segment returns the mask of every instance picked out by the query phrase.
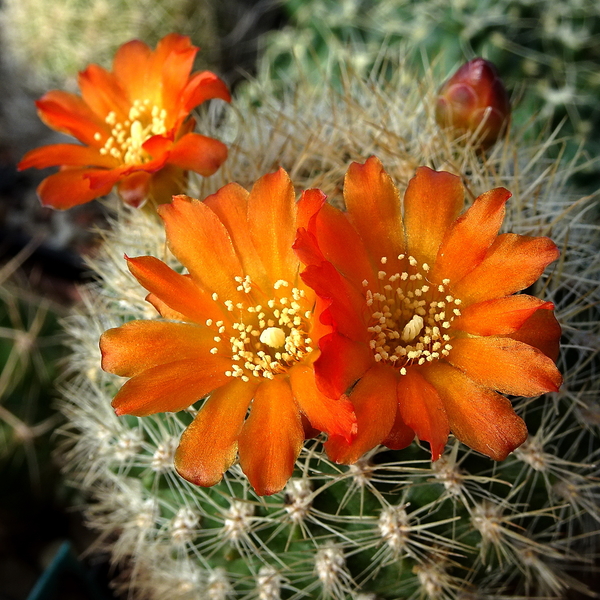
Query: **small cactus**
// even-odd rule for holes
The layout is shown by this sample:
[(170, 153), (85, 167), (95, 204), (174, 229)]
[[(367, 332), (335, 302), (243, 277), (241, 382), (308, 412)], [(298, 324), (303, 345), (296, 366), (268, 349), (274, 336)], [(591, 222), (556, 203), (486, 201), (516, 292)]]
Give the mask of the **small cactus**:
[(283, 165), (300, 189), (318, 187), (339, 205), (343, 176), (350, 162), (376, 154), (402, 191), (419, 164), (460, 174), (471, 200), (485, 190), (502, 185), (514, 193), (507, 207), (506, 228), (521, 234), (550, 235), (561, 249), (561, 258), (534, 287), (533, 294), (553, 302), (565, 334), (559, 366), (566, 379), (560, 391), (534, 399), (514, 398), (514, 406), (529, 427), (530, 439), (503, 462), (493, 462), (451, 439), (438, 462), (431, 463), (429, 452), (416, 442), (400, 452), (377, 446), (350, 467), (328, 461), (321, 436), (304, 442), (293, 476), (282, 491), (262, 498), (254, 493), (237, 463), (215, 487), (202, 488), (183, 480), (173, 468), (176, 443), (202, 403), (187, 410), (144, 417), (116, 416), (109, 405), (123, 380), (100, 370), (99, 334), (131, 320), (159, 318), (128, 271), (122, 254), (158, 256), (176, 270), (182, 267), (165, 249), (165, 233), (155, 217), (122, 206), (100, 254), (90, 263), (99, 280), (85, 292), (83, 305), (66, 323), (72, 350), (69, 367), (73, 375), (65, 390), (61, 409), (69, 421), (62, 430), (62, 455), (66, 476), (90, 498), (86, 519), (111, 549), (113, 560), (127, 566), (127, 579), (116, 583), (120, 590), (145, 598), (232, 600), (326, 599), (355, 600), (564, 597), (568, 588), (586, 592), (585, 578), (599, 545), (600, 517), (597, 469), (600, 408), (598, 401), (598, 227), (589, 221), (590, 199), (574, 196), (566, 185), (576, 166), (547, 160), (551, 139), (531, 147), (521, 144), (522, 131), (511, 132), (482, 157), (475, 148), (458, 144), (436, 125), (432, 110), (437, 86), (428, 77), (417, 87), (412, 72), (395, 63), (391, 82), (355, 80), (339, 93), (325, 81), (316, 95), (312, 87), (300, 85), (281, 100), (265, 91), (258, 104), (241, 97), (222, 123), (224, 138), (236, 137), (227, 162), (217, 174), (199, 181), (189, 194), (202, 198), (233, 180), (247, 187), (262, 175)]

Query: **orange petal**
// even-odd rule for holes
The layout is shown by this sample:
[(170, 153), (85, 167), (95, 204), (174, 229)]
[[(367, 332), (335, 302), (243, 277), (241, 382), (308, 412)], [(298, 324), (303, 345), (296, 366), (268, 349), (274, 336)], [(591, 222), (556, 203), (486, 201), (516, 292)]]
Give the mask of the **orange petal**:
[(405, 376), (399, 377), (397, 390), (399, 411), (408, 427), (412, 428), (420, 440), (424, 440), (430, 443), (432, 456), (432, 460), (437, 460), (443, 453), (450, 429), (443, 403), (437, 391), (419, 372), (418, 367), (409, 367)]
[(282, 168), (276, 172), (268, 174), (262, 177), (254, 184), (248, 199), (248, 225), (253, 243), (260, 258), (267, 272), (274, 282), (278, 280), (285, 280), (294, 285), (297, 277), (299, 266), (299, 261), (292, 248), (296, 235), (296, 206), (294, 190), (289, 176)]
[(506, 459), (507, 455), (524, 442), (527, 437), (527, 428), (522, 419), (516, 415), (510, 402), (504, 397), (475, 383), (456, 368), (439, 361), (434, 365), (422, 367), (422, 371), (427, 380), (435, 386), (443, 402), (451, 430), (457, 438), (468, 446), (498, 461)]
[(181, 102), (183, 110), (187, 113), (191, 112), (194, 108), (209, 99), (218, 98), (228, 102), (232, 100), (228, 89), (225, 83), (213, 73), (209, 71), (201, 71), (203, 72), (194, 73), (190, 78), (182, 94)]
[(512, 194), (503, 188), (496, 188), (479, 196), (468, 210), (453, 223), (443, 238), (432, 272), (432, 278), (437, 281), (447, 278), (454, 282), (459, 280), (475, 268), (483, 259), (488, 249), (495, 240), (505, 215), (505, 204)]
[(348, 392), (349, 388), (375, 363), (372, 351), (366, 343), (353, 341), (335, 332), (320, 338), (319, 343), (320, 355), (314, 365), (318, 386), (323, 393), (332, 398), (337, 398)]
[(57, 90), (53, 90), (47, 93), (35, 103), (41, 120), (51, 128), (75, 137), (85, 144), (91, 146), (97, 146), (99, 142), (94, 137), (96, 133), (103, 133), (107, 131), (107, 126), (103, 119), (94, 113), (80, 97), (70, 93)]
[(343, 436), (349, 443), (356, 433), (356, 419), (352, 405), (346, 398), (332, 399), (321, 393), (317, 387), (315, 380), (315, 373), (312, 366), (298, 364), (289, 370), (290, 381), (293, 395), (301, 411), (306, 415), (312, 426), (330, 435)]
[(193, 279), (205, 290), (217, 293), (221, 301), (230, 300), (235, 303), (246, 301), (245, 295), (237, 289), (238, 284), (234, 277), (244, 277), (242, 267), (226, 228), (213, 211), (202, 202), (183, 196), (175, 196), (171, 204), (160, 205), (157, 210), (165, 223), (168, 243), (172, 252), (189, 271)]
[(193, 421), (183, 433), (175, 457), (175, 468), (182, 477), (194, 484), (207, 487), (214, 485), (220, 481), (224, 472), (232, 465), (236, 457), (237, 447), (237, 440), (241, 432), (247, 410), (256, 389), (255, 385), (235, 379), (229, 383), (214, 391), (203, 405)]
[(237, 254), (243, 266), (244, 272), (257, 284), (264, 290), (273, 283), (268, 278), (263, 264), (258, 256), (249, 231), (247, 217), (248, 200), (249, 192), (236, 183), (230, 183), (206, 198), (204, 202), (217, 216), (227, 229)]
[(464, 188), (459, 177), (443, 171), (438, 172), (426, 167), (419, 167), (416, 171), (415, 176), (410, 180), (404, 196), (404, 218), (407, 242), (408, 252), (420, 261), (433, 265), (442, 241), (448, 230), (463, 208), (464, 202)]
[(29, 151), (23, 158), (17, 166), (18, 170), (33, 168), (41, 169), (53, 166), (63, 166), (84, 167), (88, 166), (112, 168), (119, 164), (115, 158), (109, 155), (101, 155), (97, 149), (92, 147), (74, 144), (56, 144), (45, 146)]
[(405, 448), (411, 444), (415, 438), (415, 431), (406, 424), (399, 409), (399, 406), (397, 406), (394, 423), (388, 435), (381, 443), (390, 449), (397, 450)]
[(129, 100), (132, 104), (135, 99), (145, 99), (146, 80), (149, 69), (149, 62), (152, 55), (152, 51), (144, 42), (137, 40), (133, 40), (119, 47), (113, 59), (113, 72), (123, 89), (127, 91)]
[(460, 281), (452, 284), (452, 290), (454, 295), (469, 303), (474, 303), (509, 295), (524, 289), (533, 283), (541, 276), (547, 265), (554, 261), (559, 255), (558, 247), (548, 238), (524, 236), (510, 233), (499, 235), (481, 263), (472, 271)]
[(207, 328), (193, 325), (155, 321), (133, 321), (116, 328), (107, 330), (100, 338), (100, 347), (102, 354), (102, 369), (123, 377), (132, 377), (155, 366), (185, 359), (200, 359), (204, 355), (210, 355), (209, 351), (215, 344), (213, 339), (214, 333)]
[(185, 114), (181, 114), (179, 110), (182, 105), (182, 95), (190, 77), (194, 61), (198, 48), (190, 44), (188, 39), (188, 44), (185, 48), (183, 44), (167, 54), (162, 69), (162, 106), (167, 112), (169, 121), (168, 126), (173, 127), (178, 121), (183, 120), (189, 111), (185, 111)]
[(368, 341), (369, 335), (366, 324), (367, 315), (367, 306), (365, 297), (346, 279), (341, 276), (329, 262), (322, 262), (319, 266), (311, 265), (304, 270), (301, 275), (303, 281), (314, 290), (319, 297), (330, 302), (329, 307), (321, 314), (321, 322), (332, 326), (339, 332), (354, 341)]
[(546, 392), (558, 391), (562, 378), (553, 361), (538, 350), (528, 345), (509, 338), (495, 337), (481, 337), (479, 338), (456, 338), (452, 340), (452, 349), (447, 359), (450, 363), (464, 371), (468, 377), (485, 386), (504, 393), (526, 396), (536, 396)]
[(559, 354), (559, 345), (561, 334), (561, 328), (552, 310), (538, 310), (531, 315), (516, 332), (512, 333), (509, 337), (538, 349), (555, 362), (558, 358)]
[(91, 189), (89, 181), (87, 177), (98, 172), (97, 170), (81, 168), (70, 169), (66, 168), (44, 179), (37, 188), (37, 193), (43, 205), (63, 210), (85, 203), (109, 193), (112, 188), (112, 184), (108, 184), (102, 187)]
[(453, 321), (452, 328), (464, 331), (474, 335), (484, 336), (510, 334), (518, 330), (531, 315), (540, 309), (549, 310), (553, 309), (553, 304), (525, 294), (517, 295), (494, 299), (471, 305), (461, 309), (461, 315)]
[(139, 207), (148, 199), (152, 174), (144, 171), (137, 171), (123, 178), (118, 185), (118, 192), (124, 202), (135, 208)]
[(98, 115), (104, 118), (111, 112), (115, 112), (119, 121), (128, 117), (128, 115), (131, 104), (119, 82), (114, 75), (98, 65), (92, 63), (83, 71), (79, 73), (78, 82), (84, 102)]
[(304, 439), (304, 433), (299, 411), (294, 401), (287, 378), (278, 376), (273, 379), (261, 383), (256, 392), (249, 416), (244, 425), (238, 441), (240, 465), (258, 495), (269, 495), (280, 491), (291, 476)]
[(185, 170), (190, 170), (196, 172), (205, 177), (209, 176), (216, 172), (223, 162), (226, 160), (228, 152), (227, 146), (218, 140), (194, 133), (187, 133), (180, 138), (172, 147), (169, 155), (168, 162), (177, 166)]
[(349, 168), (344, 181), (344, 199), (351, 221), (364, 243), (367, 252), (377, 264), (382, 257), (394, 258), (403, 251), (405, 244), (402, 224), (401, 205), (398, 191), (392, 180), (385, 171), (380, 161), (375, 157), (370, 157), (364, 164), (352, 163)]
[(148, 201), (153, 203), (154, 206), (171, 202), (173, 196), (181, 194), (183, 190), (187, 189), (188, 173), (172, 164), (166, 164), (157, 171), (152, 174), (148, 191)]
[(379, 444), (387, 437), (391, 430), (396, 417), (397, 401), (396, 389), (398, 376), (394, 370), (388, 366), (376, 364), (366, 372), (363, 378), (357, 383), (350, 396), (357, 418), (357, 434), (353, 441), (349, 443), (342, 437), (332, 435), (325, 444), (325, 448), (329, 457), (337, 463), (351, 464), (357, 461), (363, 454)]
[[(190, 277), (177, 273), (160, 260), (150, 256), (142, 256), (135, 258), (126, 257), (130, 271), (143, 287), (156, 296), (173, 310), (185, 316), (187, 320), (202, 324), (208, 319), (215, 321), (223, 319), (223, 313), (217, 304), (212, 300), (211, 296), (199, 288)], [(164, 317), (169, 318), (169, 316), (160, 312)]]
[(208, 357), (180, 360), (153, 367), (128, 380), (121, 388), (113, 400), (112, 405), (117, 415), (129, 414), (137, 416), (145, 416), (159, 412), (176, 412), (182, 410), (231, 380), (224, 373), (231, 368), (231, 360), (209, 355)]

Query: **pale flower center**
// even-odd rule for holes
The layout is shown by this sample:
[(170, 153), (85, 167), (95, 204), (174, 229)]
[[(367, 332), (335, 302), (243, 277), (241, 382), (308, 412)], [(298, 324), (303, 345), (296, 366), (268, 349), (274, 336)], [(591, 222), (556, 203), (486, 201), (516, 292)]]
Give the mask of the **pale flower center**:
[[(142, 145), (151, 137), (155, 135), (164, 135), (167, 131), (165, 123), (167, 111), (151, 104), (147, 98), (145, 101), (135, 100), (129, 111), (128, 117), (124, 122), (117, 121), (117, 114), (112, 110), (105, 119), (106, 123), (111, 126), (111, 135), (100, 150), (100, 154), (110, 155), (126, 164), (141, 164), (150, 160), (150, 156), (142, 149)], [(98, 131), (94, 137), (98, 142), (102, 137)]]
[[(222, 301), (228, 312), (236, 314), (237, 319), (229, 322), (206, 320), (206, 326), (216, 327), (218, 335), (213, 338), (217, 344), (209, 351), (213, 354), (228, 352), (234, 362), (231, 370), (225, 373), (230, 377), (238, 377), (245, 381), (249, 381), (251, 377), (273, 379), (276, 374), (285, 372), (288, 368), (313, 351), (311, 339), (308, 334), (312, 311), (303, 289), (290, 286), (289, 282), (280, 279), (274, 285), (274, 291), (289, 288), (289, 294), (276, 296), (259, 303), (250, 300), (256, 292), (250, 278), (235, 277), (238, 291), (244, 291), (248, 296), (248, 302), (234, 304), (231, 300)], [(213, 300), (218, 301), (220, 297), (214, 292)]]
[(368, 330), (372, 335), (369, 343), (377, 362), (383, 362), (398, 367), (401, 374), (406, 374), (406, 368), (414, 364), (422, 365), (448, 355), (452, 348), (448, 332), (454, 319), (461, 314), (459, 307), (462, 301), (449, 293), (450, 280), (446, 279), (440, 284), (432, 284), (428, 278), (430, 267), (425, 263), (421, 264), (412, 256), (399, 255), (397, 259), (407, 262), (406, 270), (389, 274), (383, 267), (389, 260), (385, 257), (381, 258), (382, 269), (378, 273), (379, 287), (375, 290), (371, 290), (367, 281), (363, 281), (367, 305), (372, 312)]

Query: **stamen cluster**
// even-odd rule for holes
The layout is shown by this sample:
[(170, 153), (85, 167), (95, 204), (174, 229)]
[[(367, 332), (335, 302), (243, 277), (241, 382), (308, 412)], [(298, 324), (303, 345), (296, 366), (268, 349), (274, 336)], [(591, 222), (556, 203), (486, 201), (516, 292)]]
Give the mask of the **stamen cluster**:
[[(110, 111), (104, 121), (112, 127), (111, 134), (99, 152), (103, 155), (110, 155), (126, 164), (138, 164), (148, 162), (151, 158), (141, 147), (152, 135), (164, 135), (167, 131), (165, 123), (167, 116), (167, 111), (151, 104), (150, 99), (138, 100), (134, 101), (129, 111), (128, 118), (122, 122), (118, 121), (115, 111)], [(96, 140), (100, 141), (102, 133), (98, 132), (94, 136)]]
[[(454, 319), (461, 314), (459, 307), (462, 301), (449, 293), (450, 280), (445, 278), (441, 284), (434, 284), (427, 278), (431, 267), (426, 263), (420, 264), (414, 257), (401, 254), (397, 257), (406, 266), (404, 271), (390, 274), (384, 269), (378, 270), (379, 287), (375, 290), (370, 290), (368, 281), (363, 281), (367, 306), (372, 310), (368, 330), (373, 335), (369, 343), (374, 353), (375, 360), (399, 367), (400, 373), (406, 375), (406, 368), (414, 364), (422, 365), (448, 355), (451, 349), (449, 330)], [(388, 257), (381, 257), (382, 267), (388, 263)]]
[[(228, 377), (238, 377), (247, 382), (251, 377), (273, 379), (276, 374), (285, 372), (292, 364), (299, 361), (312, 350), (312, 341), (308, 334), (308, 324), (312, 316), (305, 290), (293, 287), (286, 280), (277, 280), (273, 286), (274, 291), (279, 293), (263, 302), (235, 303), (229, 299), (222, 302), (229, 313), (239, 311), (239, 320), (228, 323), (222, 320), (214, 322), (210, 319), (206, 321), (206, 326), (217, 328), (217, 335), (213, 338), (216, 344), (210, 351), (213, 355), (219, 353), (223, 347), (218, 344), (229, 342), (229, 350), (235, 363), (230, 371), (225, 372)], [(237, 290), (245, 292), (250, 298), (259, 294), (258, 290), (253, 285), (249, 276), (236, 278)], [(290, 295), (279, 295), (284, 288), (290, 288)], [(219, 301), (218, 293), (213, 293), (213, 300)]]

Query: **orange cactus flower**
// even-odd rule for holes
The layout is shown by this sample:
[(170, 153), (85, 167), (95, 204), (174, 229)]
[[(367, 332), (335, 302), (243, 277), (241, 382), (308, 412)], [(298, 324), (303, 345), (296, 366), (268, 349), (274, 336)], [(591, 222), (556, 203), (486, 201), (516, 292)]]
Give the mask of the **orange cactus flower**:
[(182, 437), (174, 460), (177, 471), (186, 479), (203, 487), (217, 483), (239, 453), (240, 465), (258, 494), (265, 495), (281, 490), (291, 475), (305, 436), (316, 429), (350, 442), (356, 430), (355, 418), (350, 401), (331, 399), (317, 389), (313, 365), (320, 352), (315, 348), (319, 337), (331, 330), (320, 323), (321, 306), (313, 291), (299, 278), (300, 262), (292, 250), (297, 228), (307, 226), (304, 203), (296, 204), (293, 187), (287, 173), (282, 170), (259, 179), (249, 193), (237, 184), (229, 184), (203, 202), (182, 196), (175, 197), (172, 203), (160, 206), (158, 212), (164, 221), (169, 248), (190, 273), (182, 275), (150, 255), (128, 259), (130, 271), (150, 293), (147, 298), (167, 321), (133, 321), (104, 333), (100, 342), (104, 370), (129, 378), (112, 401), (116, 413), (143, 416), (159, 412), (183, 410), (209, 394), (208, 398)]
[(343, 397), (349, 391), (357, 416), (358, 434), (352, 441), (331, 435), (325, 446), (332, 460), (350, 464), (380, 442), (392, 448), (405, 447), (416, 437), (430, 443), (433, 461), (441, 456), (450, 431), (468, 446), (496, 460), (502, 460), (527, 438), (526, 426), (503, 394), (533, 396), (558, 389), (562, 378), (555, 365), (560, 329), (552, 311), (553, 304), (517, 292), (537, 281), (547, 265), (558, 257), (558, 250), (550, 238), (498, 233), (510, 193), (501, 187), (480, 195), (464, 213), (464, 190), (459, 177), (420, 166), (402, 199), (378, 159), (371, 157), (365, 164), (351, 164), (344, 183), (345, 213), (323, 202), (313, 204), (307, 229), (301, 229), (294, 247), (307, 267), (302, 277), (328, 305), (320, 318), (334, 329), (320, 339), (321, 355), (314, 364), (319, 388), (332, 398)]
[(189, 169), (207, 177), (215, 172), (227, 157), (227, 148), (222, 142), (192, 132), (196, 121), (188, 117), (191, 111), (206, 100), (214, 97), (230, 102), (230, 95), (224, 82), (208, 70), (190, 75), (197, 49), (186, 36), (171, 33), (161, 40), (154, 51), (141, 41), (134, 40), (120, 47), (115, 55), (112, 73), (93, 63), (78, 75), (81, 96), (57, 90), (50, 91), (36, 102), (40, 118), (51, 128), (74, 137), (84, 144), (55, 144), (35, 149), (27, 153), (18, 166), (19, 170), (60, 166), (59, 172), (44, 179), (37, 190), (42, 203), (58, 209), (67, 209), (107, 194), (115, 185), (124, 201), (137, 207), (147, 200), (156, 204), (170, 201), (172, 195), (181, 192)]
[(484, 149), (494, 144), (505, 129), (510, 117), (510, 101), (506, 90), (493, 63), (481, 58), (476, 58), (462, 65), (452, 77), (447, 80), (439, 90), (436, 106), (436, 121), (441, 127), (454, 129), (457, 135), (479, 132), (478, 144)]

